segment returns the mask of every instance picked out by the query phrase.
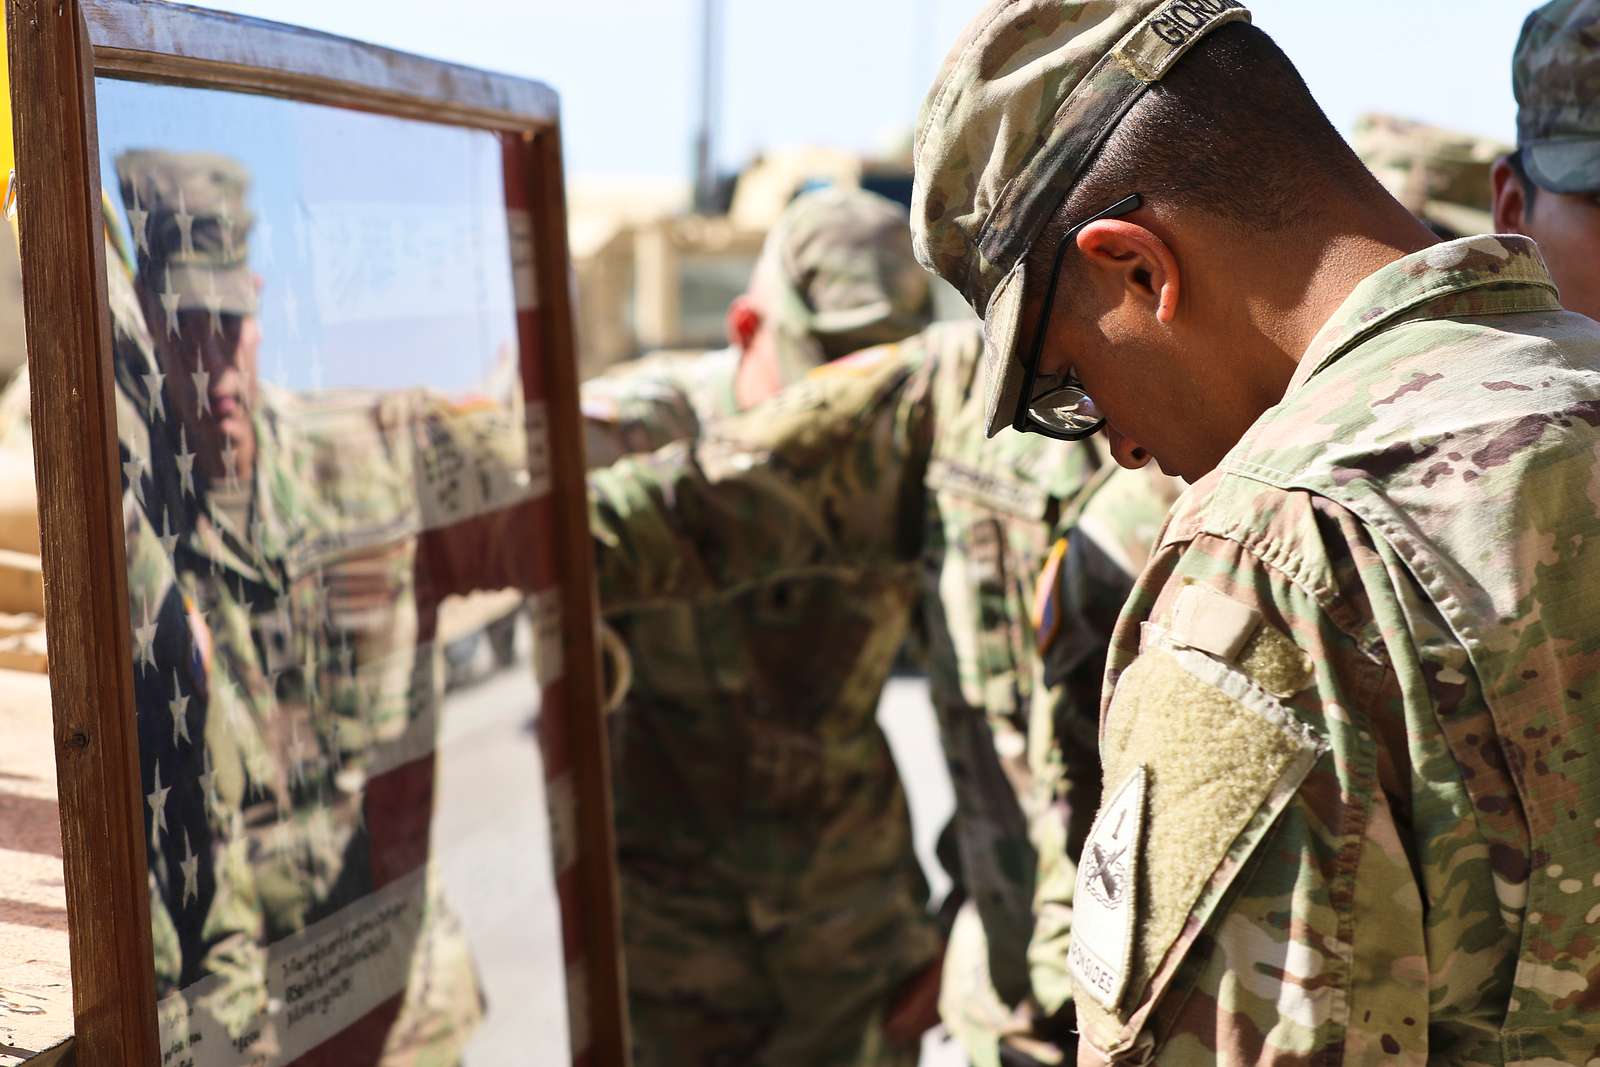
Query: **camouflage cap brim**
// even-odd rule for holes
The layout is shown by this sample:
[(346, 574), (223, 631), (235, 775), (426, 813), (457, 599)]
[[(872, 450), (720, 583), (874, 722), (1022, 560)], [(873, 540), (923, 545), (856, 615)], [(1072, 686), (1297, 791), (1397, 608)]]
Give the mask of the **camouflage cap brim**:
[(1578, 139), (1574, 138), (1531, 143), (1522, 145), (1522, 159), (1529, 178), (1542, 189), (1561, 194), (1585, 194), (1600, 191), (1600, 139)]
[(1021, 343), (1021, 314), (1024, 294), (1027, 287), (1025, 260), (1020, 262), (1000, 283), (992, 295), (983, 326), (985, 345), (981, 369), (985, 392), (985, 433), (991, 438), (1003, 430), (1011, 427), (1020, 401), (1025, 372), (1019, 348)]

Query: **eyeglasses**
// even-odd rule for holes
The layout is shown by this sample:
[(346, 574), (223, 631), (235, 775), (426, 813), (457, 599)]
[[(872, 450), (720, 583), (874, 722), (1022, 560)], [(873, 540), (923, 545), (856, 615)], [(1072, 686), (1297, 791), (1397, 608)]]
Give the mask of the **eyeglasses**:
[(1024, 368), (1022, 387), (1012, 425), (1016, 431), (1034, 433), (1060, 440), (1073, 441), (1090, 437), (1103, 427), (1105, 419), (1072, 370), (1061, 376), (1052, 376), (1049, 386), (1035, 393), (1039, 383), (1039, 367), (1056, 289), (1066, 252), (1074, 245), (1076, 236), (1086, 227), (1101, 220), (1128, 215), (1142, 206), (1142, 196), (1132, 194), (1108, 208), (1073, 226), (1060, 239), (1049, 277), (1044, 301)]

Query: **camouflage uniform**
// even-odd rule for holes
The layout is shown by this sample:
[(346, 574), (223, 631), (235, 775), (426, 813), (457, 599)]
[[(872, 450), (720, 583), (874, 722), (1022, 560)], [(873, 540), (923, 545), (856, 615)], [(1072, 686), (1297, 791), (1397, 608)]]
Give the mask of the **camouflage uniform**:
[[(1039, 840), (1051, 878), (1076, 855), (1064, 827), (1080, 840), (1099, 792), (1092, 746), (1098, 680), (1112, 621), (1172, 495), (1170, 482), (1141, 473), (1111, 474), (1103, 453), (1092, 445), (1043, 447), (1021, 440), (998, 452), (981, 447), (981, 411), (972, 396), (982, 338), (973, 322), (935, 326), (914, 339), (835, 363), (755, 411), (712, 427), (693, 450), (676, 448), (620, 464), (591, 478), (602, 600), (641, 606), (738, 590), (809, 573), (869, 573), (913, 566), (922, 575), (920, 604), (929, 637), (931, 686), (957, 796), (957, 867), (970, 907), (950, 946), (942, 1011), (978, 1063), (996, 1064), (1000, 1036), (1057, 1061), (1065, 1027), (1036, 1035), (1027, 958)], [(1037, 601), (1045, 624), (1036, 626), (1028, 611)]]
[[(611, 723), (625, 946), (636, 1060), (644, 1064), (914, 1064), (917, 1050), (890, 1048), (882, 1032), (883, 1014), (898, 986), (937, 957), (940, 941), (926, 907), (927, 891), (911, 845), (909, 814), (894, 762), (875, 716), (878, 697), (904, 637), (915, 595), (914, 569), (902, 563), (868, 570), (843, 568), (755, 583), (724, 598), (665, 600), (642, 608), (616, 586), (602, 584), (602, 607), (630, 654), (634, 682)], [(774, 321), (783, 375), (798, 375), (849, 342), (905, 334), (926, 321), (927, 281), (910, 257), (904, 212), (870, 193), (824, 192), (796, 200), (770, 236), (751, 286), (752, 296)], [(656, 356), (588, 383), (582, 394), (591, 463), (701, 434), (737, 409), (733, 388), (737, 351)], [(623, 467), (592, 476), (596, 497), (626, 512), (640, 488)]]
[(714, 352), (661, 352), (624, 364), (586, 382), (581, 391), (587, 465), (591, 470), (602, 468), (627, 455), (647, 453), (674, 442), (695, 439), (703, 424), (738, 413), (734, 387), (739, 352), (732, 347)]
[(1135, 836), (1137, 904), (1106, 910), (1094, 947), (1124, 923), (1133, 938), (1126, 970), (1107, 972), (1110, 991), (1085, 989), (1096, 1010), (1080, 1017), (1093, 1044), (1126, 1060), (1331, 1055), (1351, 1062), (1586, 1063), (1600, 1052), (1587, 996), (1600, 976), (1600, 951), (1584, 931), (1600, 912), (1595, 670), (1581, 650), (1595, 642), (1583, 589), (1596, 564), (1587, 548), (1600, 421), (1600, 330), (1560, 308), (1533, 244), (1518, 238), (1476, 238), (1426, 249), (1371, 276), (1353, 293), (1306, 353), (1287, 395), (1180, 505), (1119, 629), (1104, 725), (1106, 781), (1148, 812)]
[[(1600, 952), (1590, 930), (1600, 918), (1600, 807), (1594, 617), (1589, 602), (1600, 424), (1600, 328), (1562, 309), (1535, 245), (1520, 237), (1476, 237), (1433, 246), (1383, 266), (1357, 285), (1304, 351), (1284, 395), (1179, 502), (1116, 629), (1100, 722), (1106, 797), (1087, 840), (1072, 896), (1071, 970), (1085, 1062), (1589, 1064), (1600, 1052), (1593, 1009)], [(1248, 16), (1233, 0), (1132, 0), (1106, 5), (1000, 0), (975, 21), (931, 96), (918, 158), (919, 249), (989, 317), (992, 429), (1010, 422), (1019, 384), (1016, 322), (1030, 245), (1120, 114), (1213, 28)]]

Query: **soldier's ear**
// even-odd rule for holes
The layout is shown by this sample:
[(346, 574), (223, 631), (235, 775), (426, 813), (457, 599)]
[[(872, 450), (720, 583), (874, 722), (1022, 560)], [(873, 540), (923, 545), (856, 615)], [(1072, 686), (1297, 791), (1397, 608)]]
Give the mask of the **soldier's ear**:
[(747, 295), (742, 294), (733, 300), (728, 310), (726, 322), (729, 343), (742, 352), (749, 348), (762, 325), (763, 317), (755, 302)]
[(1494, 162), (1491, 172), (1491, 183), (1494, 232), (1526, 234), (1528, 207), (1527, 199), (1521, 182), (1517, 177), (1508, 157), (1501, 157)]
[(1103, 219), (1085, 227), (1076, 235), (1077, 246), (1088, 266), (1100, 274), (1120, 295), (1116, 298), (1147, 307), (1161, 323), (1170, 325), (1177, 311), (1180, 292), (1178, 263), (1171, 249), (1161, 237), (1145, 227), (1119, 219)]

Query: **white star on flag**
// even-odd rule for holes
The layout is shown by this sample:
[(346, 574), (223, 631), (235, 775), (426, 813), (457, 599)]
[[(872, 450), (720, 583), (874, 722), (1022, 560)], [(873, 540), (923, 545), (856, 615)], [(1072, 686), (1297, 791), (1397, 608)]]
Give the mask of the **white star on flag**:
[(190, 373), (196, 393), (200, 414), (207, 414), (211, 410), (209, 398), (209, 374), (204, 368), (203, 356), (197, 347), (195, 355), (196, 361), (196, 370)]
[(123, 472), (136, 499), (142, 507), (145, 503), (142, 482), (142, 477), (144, 465), (141, 457), (136, 454), (122, 464)]
[(163, 390), (165, 375), (157, 369), (142, 375), (149, 393), (148, 405), (151, 419), (164, 419), (166, 416), (164, 404)]
[(171, 528), (171, 508), (169, 508), (164, 516), (164, 533), (158, 536), (164, 552), (169, 557), (174, 556), (179, 537)]
[(227, 475), (227, 486), (230, 491), (238, 491), (241, 485), (239, 473), (237, 452), (230, 437), (224, 439), (224, 446), (221, 454)]
[(195, 217), (187, 212), (185, 197), (181, 187), (178, 191), (178, 210), (174, 217), (175, 221), (179, 228), (182, 254), (192, 258), (195, 254), (195, 248), (193, 240), (193, 229)]
[(158, 624), (151, 615), (148, 598), (143, 599), (143, 609), (144, 625), (133, 628), (138, 646), (137, 661), (141, 668), (155, 669), (156, 664), (153, 649), (153, 645), (158, 629)]
[(178, 747), (180, 741), (192, 744), (188, 729), (187, 710), (190, 698), (182, 690), (178, 673), (175, 668), (173, 672), (174, 695), (168, 706), (172, 721), (174, 748)]
[(197, 776), (197, 780), (202, 790), (203, 796), (208, 804), (215, 808), (217, 801), (215, 790), (215, 771), (209, 753), (209, 749), (204, 749), (203, 754), (203, 772)]
[(160, 836), (167, 828), (165, 805), (170, 788), (161, 786), (159, 759), (155, 766), (154, 783), (153, 788), (146, 798), (153, 816), (153, 825), (152, 834), (156, 847), (160, 847)]
[(177, 316), (181, 296), (173, 289), (170, 267), (165, 270), (163, 291), (158, 295), (163, 308), (166, 325), (167, 336), (176, 337), (180, 335)]
[(208, 289), (203, 300), (210, 316), (210, 330), (212, 335), (219, 337), (223, 335), (221, 312), (222, 298), (217, 288), (214, 275), (207, 275)]
[(192, 899), (198, 899), (198, 857), (194, 854), (187, 829), (184, 829), (185, 856), (180, 862), (184, 881), (182, 906), (186, 908)]
[(180, 450), (175, 458), (179, 469), (182, 491), (190, 497), (196, 497), (196, 491), (194, 473), (195, 454), (187, 449), (186, 430), (180, 425)]
[(139, 252), (147, 256), (150, 252), (148, 225), (150, 213), (143, 209), (135, 186), (133, 190), (133, 204), (127, 211), (129, 222), (134, 235)]

